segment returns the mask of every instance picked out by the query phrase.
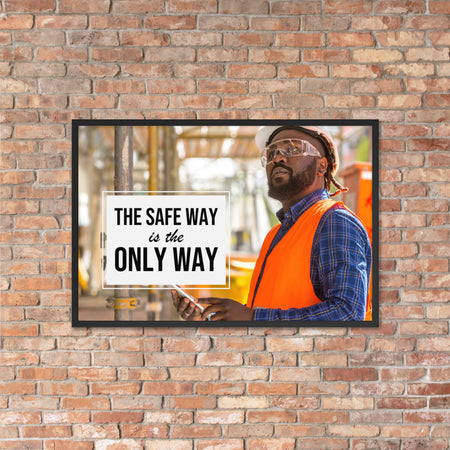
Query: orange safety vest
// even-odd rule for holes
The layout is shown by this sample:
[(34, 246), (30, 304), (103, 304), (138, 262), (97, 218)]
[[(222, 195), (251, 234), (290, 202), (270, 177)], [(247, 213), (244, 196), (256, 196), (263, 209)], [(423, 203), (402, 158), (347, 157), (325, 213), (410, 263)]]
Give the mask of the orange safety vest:
[[(274, 227), (270, 230), (264, 241), (253, 272), (247, 306), (281, 309), (300, 308), (306, 307), (322, 302), (315, 294), (310, 275), (310, 266), (312, 246), (316, 230), (321, 219), (325, 212), (336, 205), (341, 205), (353, 214), (343, 203), (328, 199), (324, 199), (317, 202), (304, 212), (278, 244), (273, 248), (267, 260), (261, 280), (255, 298), (254, 293), (256, 285), (262, 266), (271, 243), (281, 224)], [(366, 320), (370, 320), (366, 315)]]

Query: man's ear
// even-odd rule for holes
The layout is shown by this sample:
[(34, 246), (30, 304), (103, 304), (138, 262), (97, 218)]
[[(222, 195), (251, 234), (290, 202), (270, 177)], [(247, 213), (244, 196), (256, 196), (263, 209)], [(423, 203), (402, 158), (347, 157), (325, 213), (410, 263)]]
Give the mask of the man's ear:
[(326, 172), (328, 165), (327, 159), (328, 158), (324, 157), (318, 160), (318, 173), (322, 175), (324, 175)]

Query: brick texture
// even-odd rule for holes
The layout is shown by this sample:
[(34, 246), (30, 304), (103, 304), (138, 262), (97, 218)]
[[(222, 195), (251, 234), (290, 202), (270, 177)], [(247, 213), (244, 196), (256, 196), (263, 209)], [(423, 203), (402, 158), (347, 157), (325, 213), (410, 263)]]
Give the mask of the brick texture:
[[(2, 0), (0, 23), (0, 163), (2, 231), (1, 246), (0, 449), (90, 450), (295, 449), (449, 449), (449, 439), (449, 257), (449, 161), (449, 1), (437, 0), (246, 0), (39, 0)], [(72, 329), (70, 323), (71, 185), (70, 120), (77, 118), (217, 118), (380, 119), (380, 325), (379, 329), (246, 329), (221, 330), (171, 329)]]

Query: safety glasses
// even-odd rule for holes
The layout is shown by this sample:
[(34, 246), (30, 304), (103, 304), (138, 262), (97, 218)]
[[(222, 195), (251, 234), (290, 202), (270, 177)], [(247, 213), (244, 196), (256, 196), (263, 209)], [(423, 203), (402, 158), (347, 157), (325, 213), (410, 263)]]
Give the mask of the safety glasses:
[(295, 139), (284, 139), (273, 142), (266, 146), (262, 154), (261, 159), (262, 166), (265, 167), (274, 162), (278, 154), (285, 157), (310, 156), (321, 156), (319, 151), (308, 142), (303, 140), (293, 138)]

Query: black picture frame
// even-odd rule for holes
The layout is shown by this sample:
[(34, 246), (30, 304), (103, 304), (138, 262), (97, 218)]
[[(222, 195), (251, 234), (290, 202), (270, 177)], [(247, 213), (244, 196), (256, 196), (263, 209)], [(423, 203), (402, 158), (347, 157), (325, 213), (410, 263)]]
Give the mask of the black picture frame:
[[(378, 161), (379, 133), (379, 120), (284, 120), (280, 119), (272, 120), (169, 120), (83, 120), (72, 120), (72, 327), (223, 327), (362, 327), (379, 327), (379, 274), (379, 233), (378, 229), (379, 217), (379, 165)], [(80, 150), (80, 131), (86, 127), (237, 127), (250, 127), (271, 126), (275, 125), (284, 126), (294, 125), (324, 127), (366, 127), (369, 131), (369, 139), (372, 185), (371, 195), (372, 199), (372, 234), (371, 238), (372, 246), (372, 279), (371, 283), (372, 301), (372, 320), (363, 321), (216, 321), (192, 322), (176, 320), (105, 320), (80, 318), (80, 305), (79, 256), (80, 252), (79, 241), (79, 234), (80, 168), (79, 164)]]

